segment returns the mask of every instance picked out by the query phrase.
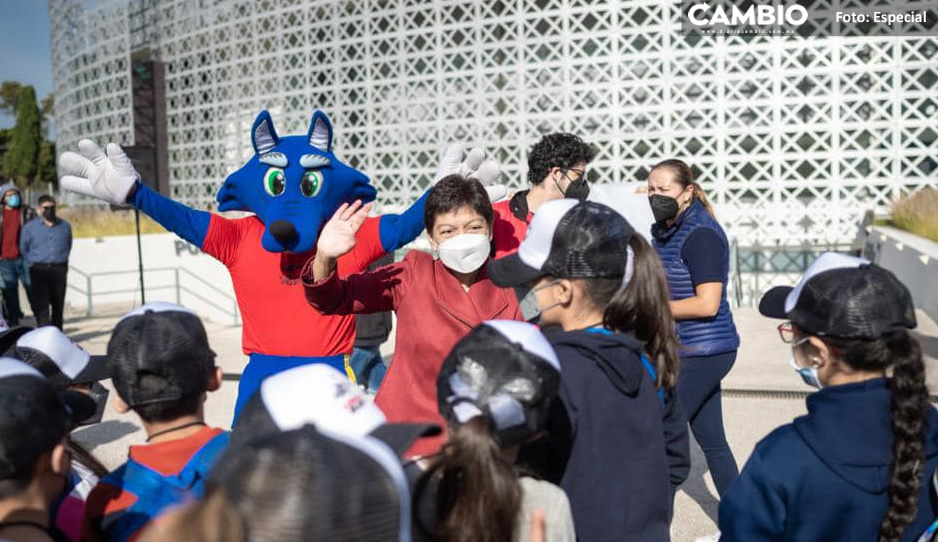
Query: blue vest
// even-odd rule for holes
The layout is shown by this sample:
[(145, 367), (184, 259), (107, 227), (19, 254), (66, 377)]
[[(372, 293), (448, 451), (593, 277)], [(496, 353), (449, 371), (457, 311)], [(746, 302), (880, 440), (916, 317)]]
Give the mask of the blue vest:
[(700, 202), (695, 199), (687, 209), (670, 228), (662, 228), (656, 224), (653, 230), (655, 240), (654, 244), (665, 270), (672, 300), (686, 299), (695, 295), (695, 290), (688, 267), (681, 256), (684, 243), (693, 231), (699, 228), (709, 228), (718, 234), (726, 252), (723, 264), (723, 275), (721, 299), (717, 314), (713, 317), (677, 321), (677, 331), (682, 347), (682, 357), (708, 356), (733, 351), (739, 347), (739, 339), (727, 299), (727, 286), (729, 270), (729, 243), (722, 228), (706, 210)]
[(108, 517), (101, 518), (101, 529), (107, 540), (114, 542), (125, 542), (149, 522), (170, 506), (182, 503), (189, 499), (202, 497), (207, 476), (215, 460), (227, 446), (230, 433), (222, 432), (211, 439), (196, 452), (178, 474), (173, 476), (166, 476), (130, 458), (124, 465), (102, 478), (101, 482), (120, 488), (137, 496), (137, 500), (129, 507)]

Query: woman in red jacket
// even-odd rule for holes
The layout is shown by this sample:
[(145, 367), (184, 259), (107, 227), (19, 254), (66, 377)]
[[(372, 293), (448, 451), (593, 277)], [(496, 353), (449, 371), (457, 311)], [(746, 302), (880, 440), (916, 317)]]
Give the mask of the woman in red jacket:
[[(336, 273), (336, 260), (355, 246), (355, 233), (367, 215), (369, 205), (343, 205), (323, 229), (318, 240), (316, 256), (304, 268), (303, 281), (307, 300), (317, 310), (325, 314), (360, 314), (395, 310), (398, 320), (394, 357), (375, 401), (391, 422), (430, 421), (446, 427), (437, 409), (436, 377), (446, 355), (459, 340), (478, 324), (491, 319), (523, 319), (513, 291), (499, 288), (490, 281), (484, 268), (491, 252), (492, 205), (480, 182), (453, 175), (440, 180), (430, 191), (425, 204), (425, 224), (434, 254), (412, 249), (402, 261), (367, 273), (355, 274), (341, 280)], [(445, 434), (435, 439), (423, 439), (407, 452), (407, 456), (436, 454), (445, 439)]]

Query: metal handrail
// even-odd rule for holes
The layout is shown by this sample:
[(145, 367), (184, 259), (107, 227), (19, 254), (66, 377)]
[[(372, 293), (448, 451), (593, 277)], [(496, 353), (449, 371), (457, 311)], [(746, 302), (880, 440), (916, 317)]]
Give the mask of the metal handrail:
[[(240, 316), (236, 298), (186, 268), (176, 267), (145, 268), (143, 273), (173, 272), (173, 284), (155, 285), (145, 286), (146, 291), (153, 291), (171, 289), (175, 289), (176, 304), (180, 304), (183, 292), (196, 298), (214, 308), (232, 317), (234, 325), (240, 325)], [(92, 280), (96, 277), (127, 275), (135, 275), (139, 274), (139, 269), (115, 271), (106, 271), (90, 273), (69, 265), (69, 270), (83, 278), (84, 288), (68, 282), (67, 287), (85, 296), (86, 300), (86, 316), (91, 317), (94, 313), (93, 307), (95, 295), (106, 295), (135, 293), (139, 291), (139, 287), (130, 289), (102, 290), (95, 291)], [(181, 278), (183, 274), (199, 282), (199, 288), (206, 288), (227, 299), (231, 304), (227, 307), (202, 295), (204, 291), (196, 290), (182, 284)]]

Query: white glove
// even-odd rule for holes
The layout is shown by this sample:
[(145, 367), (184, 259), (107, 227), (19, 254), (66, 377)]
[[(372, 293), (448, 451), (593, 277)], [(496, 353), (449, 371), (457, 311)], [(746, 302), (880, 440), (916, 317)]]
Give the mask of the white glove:
[(486, 160), (486, 154), (483, 148), (472, 148), (467, 156), (461, 144), (455, 143), (448, 146), (443, 152), (432, 183), (434, 185), (443, 178), (450, 175), (457, 174), (464, 177), (478, 180), (485, 188), (490, 200), (494, 203), (504, 198), (507, 194), (507, 187), (496, 183), (501, 173), (499, 166), (493, 159)]
[(129, 158), (119, 145), (111, 143), (106, 146), (107, 155), (95, 142), (88, 139), (79, 140), (78, 147), (81, 154), (70, 152), (63, 153), (59, 159), (60, 170), (63, 175), (60, 179), (60, 185), (63, 189), (102, 200), (118, 206), (125, 205), (128, 194), (140, 178)]

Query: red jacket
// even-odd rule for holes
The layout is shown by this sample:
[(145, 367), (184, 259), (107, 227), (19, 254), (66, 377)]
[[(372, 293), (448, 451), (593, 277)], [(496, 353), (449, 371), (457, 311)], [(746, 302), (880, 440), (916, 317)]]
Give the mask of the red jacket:
[[(515, 194), (512, 198), (493, 204), (494, 217), (493, 224), (493, 244), (495, 248), (495, 257), (499, 258), (517, 252), (521, 242), (525, 237), (529, 222), (533, 218), (533, 214), (527, 210), (526, 196), (529, 191), (523, 191)], [(524, 219), (519, 217), (524, 215)]]
[[(313, 307), (326, 314), (369, 313), (394, 310), (398, 316), (394, 357), (377, 395), (376, 402), (391, 422), (428, 421), (438, 423), (445, 431), (446, 423), (438, 412), (436, 382), (443, 360), (458, 340), (476, 326), (489, 319), (506, 319), (523, 320), (514, 292), (497, 287), (488, 278), (483, 265), (481, 274), (467, 292), (440, 261), (436, 261), (426, 252), (411, 250), (402, 261), (367, 273), (354, 274), (342, 279), (334, 272), (328, 277), (314, 284), (308, 267), (303, 277), (306, 298)], [(439, 437), (421, 439), (404, 455), (429, 455), (437, 452), (445, 439), (445, 433)]]

